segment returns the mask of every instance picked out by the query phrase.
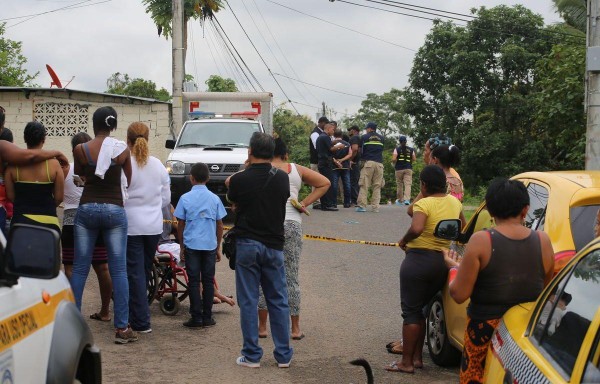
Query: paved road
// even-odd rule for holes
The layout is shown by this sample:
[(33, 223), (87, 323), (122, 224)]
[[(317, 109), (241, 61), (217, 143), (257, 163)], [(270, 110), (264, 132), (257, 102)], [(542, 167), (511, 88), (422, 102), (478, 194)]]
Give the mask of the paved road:
[[(366, 382), (363, 370), (347, 363), (354, 358), (364, 357), (372, 364), (377, 383), (445, 383), (458, 381), (457, 369), (443, 369), (434, 365), (426, 353), (425, 368), (413, 375), (385, 372), (382, 366), (401, 356), (387, 354), (384, 345), (399, 337), (401, 328), (398, 273), (404, 253), (398, 248), (311, 240), (305, 240), (300, 269), (302, 296), (301, 327), (307, 338), (292, 343), (295, 351), (291, 369), (278, 369), (272, 354), (273, 347), (271, 338), (261, 339), (264, 355), (260, 369), (239, 368), (235, 363), (241, 347), (241, 337), (238, 308), (222, 304), (214, 306), (217, 325), (211, 329), (189, 330), (180, 325), (188, 318), (189, 301), (184, 301), (180, 312), (174, 317), (163, 316), (155, 302), (151, 307), (153, 333), (140, 336), (139, 342), (126, 345), (113, 345), (114, 332), (111, 324), (88, 320), (102, 353), (104, 382), (109, 383), (203, 383), (361, 383)], [(316, 211), (304, 221), (304, 233), (340, 238), (388, 242), (397, 241), (407, 228), (409, 223), (405, 207), (382, 206), (380, 213), (357, 213), (350, 209), (340, 208), (340, 212), (326, 212)], [(224, 261), (217, 266), (217, 278), (224, 294), (235, 294), (234, 274)], [(86, 317), (97, 309), (98, 297), (95, 276), (91, 273), (85, 295), (83, 312)]]

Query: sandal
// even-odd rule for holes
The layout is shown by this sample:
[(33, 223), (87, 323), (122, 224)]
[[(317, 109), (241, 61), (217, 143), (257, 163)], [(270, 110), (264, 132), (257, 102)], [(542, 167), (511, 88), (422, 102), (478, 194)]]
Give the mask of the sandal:
[(385, 345), (386, 349), (392, 348), (395, 345), (400, 344), (400, 345), (402, 344), (402, 340), (396, 340), (391, 342), (389, 342), (386, 346)]
[(403, 346), (400, 342), (400, 344), (396, 344), (391, 347), (387, 348), (388, 353), (402, 355), (403, 353)]
[(91, 319), (104, 322), (110, 322), (111, 320), (110, 316), (108, 319), (103, 319), (100, 314), (100, 313), (97, 312), (90, 315), (90, 319)]
[(411, 370), (403, 368), (399, 365), (397, 361), (395, 361), (386, 366), (385, 369), (386, 371), (395, 372), (405, 373), (409, 374), (413, 374), (415, 373), (414, 368)]

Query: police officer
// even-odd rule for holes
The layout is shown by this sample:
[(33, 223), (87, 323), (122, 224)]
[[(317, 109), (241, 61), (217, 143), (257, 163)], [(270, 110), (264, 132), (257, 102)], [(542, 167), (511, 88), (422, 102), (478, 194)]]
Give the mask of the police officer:
[(383, 164), (384, 137), (376, 132), (377, 126), (374, 122), (369, 122), (366, 126), (367, 133), (361, 137), (362, 149), (362, 161), (365, 163), (361, 170), (359, 183), (360, 189), (357, 203), (356, 212), (366, 212), (368, 190), (372, 187), (371, 206), (372, 212), (379, 212), (379, 206), (381, 194), (381, 189), (383, 185), (383, 173), (384, 169)]
[[(311, 170), (318, 172), (318, 155), (316, 147), (316, 143), (318, 138), (324, 131), (324, 125), (330, 122), (327, 117), (323, 116), (319, 118), (317, 126), (313, 130), (309, 138), (310, 167)], [(321, 209), (321, 205), (318, 201), (313, 204), (313, 209)]]
[(399, 140), (400, 142), (400, 146), (395, 148), (392, 157), (392, 163), (395, 167), (395, 177), (397, 185), (397, 198), (395, 202), (396, 205), (410, 205), (411, 191), (413, 170), (412, 169), (412, 165), (416, 160), (416, 156), (413, 148), (406, 145), (407, 140), (406, 136), (400, 136)]

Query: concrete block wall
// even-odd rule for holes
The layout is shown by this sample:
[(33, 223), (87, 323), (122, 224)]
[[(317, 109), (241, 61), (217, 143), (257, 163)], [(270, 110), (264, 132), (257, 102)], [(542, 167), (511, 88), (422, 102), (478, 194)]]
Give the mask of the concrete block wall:
[[(170, 105), (163, 103), (154, 103), (149, 101), (111, 96), (100, 94), (81, 92), (68, 93), (63, 91), (53, 91), (47, 90), (30, 92), (28, 96), (23, 92), (9, 92), (0, 90), (0, 105), (6, 109), (6, 119), (5, 126), (11, 129), (15, 140), (15, 144), (24, 148), (23, 132), (26, 124), (34, 119), (34, 105), (38, 103), (73, 103), (87, 106), (88, 112), (88, 124), (85, 131), (93, 137), (92, 116), (96, 109), (103, 106), (112, 106), (117, 111), (118, 127), (113, 133), (114, 137), (125, 141), (127, 128), (132, 123), (138, 121), (144, 122), (150, 129), (149, 142), (151, 154), (164, 162), (170, 150), (164, 147), (165, 141), (172, 136), (169, 129), (170, 117)], [(70, 141), (72, 137), (62, 136), (47, 136), (44, 148), (58, 150), (64, 153), (67, 157), (72, 159)]]

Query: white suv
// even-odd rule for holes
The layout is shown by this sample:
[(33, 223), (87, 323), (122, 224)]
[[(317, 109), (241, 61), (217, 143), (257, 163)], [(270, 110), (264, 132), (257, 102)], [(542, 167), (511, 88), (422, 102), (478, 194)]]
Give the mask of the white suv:
[(68, 281), (60, 269), (59, 235), (55, 230), (23, 224), (15, 224), (10, 232), (8, 242), (0, 232), (1, 251), (0, 255), (0, 383), (101, 383), (100, 351), (94, 343), (89, 327), (74, 303), (74, 298)]

